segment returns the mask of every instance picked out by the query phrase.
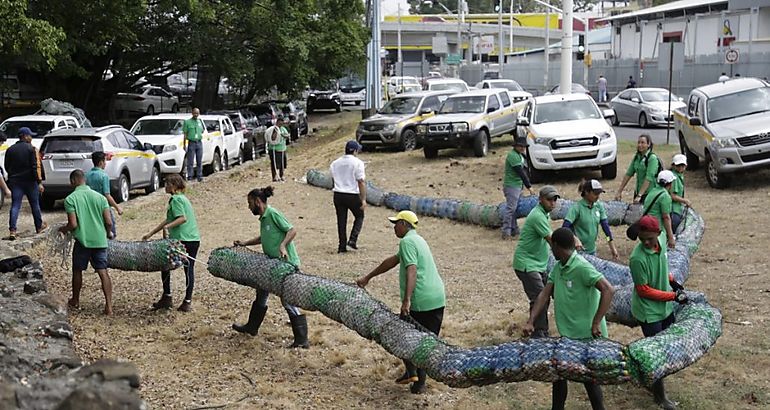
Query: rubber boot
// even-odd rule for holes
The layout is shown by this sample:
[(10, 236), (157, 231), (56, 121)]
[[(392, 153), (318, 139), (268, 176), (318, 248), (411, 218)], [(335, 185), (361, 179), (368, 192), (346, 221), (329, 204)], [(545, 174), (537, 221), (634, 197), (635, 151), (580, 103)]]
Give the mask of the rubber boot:
[(247, 323), (243, 324), (244, 325), (233, 324), (232, 328), (238, 332), (243, 333), (249, 334), (253, 336), (256, 336), (267, 311), (267, 307), (260, 307), (256, 301), (252, 303), (252, 305)]
[(296, 348), (300, 347), (305, 349), (309, 348), (308, 337), (307, 339), (308, 330), (306, 316), (304, 315), (299, 315), (294, 317), (290, 317), (291, 324), (294, 337), (294, 341), (290, 348)]
[(668, 399), (666, 395), (663, 380), (661, 379), (654, 383), (652, 387), (652, 390), (655, 402), (662, 408), (666, 410), (673, 410), (677, 409), (676, 403)]

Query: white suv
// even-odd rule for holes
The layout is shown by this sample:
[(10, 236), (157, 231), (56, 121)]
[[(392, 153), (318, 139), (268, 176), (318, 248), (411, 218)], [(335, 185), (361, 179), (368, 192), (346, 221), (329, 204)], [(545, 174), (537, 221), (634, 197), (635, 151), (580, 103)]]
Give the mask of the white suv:
[(529, 138), (528, 157), (528, 166), (532, 182), (542, 181), (544, 171), (588, 168), (601, 170), (603, 179), (614, 179), (617, 174), (617, 142), (614, 131), (605, 119), (615, 116), (612, 110), (601, 110), (590, 96), (581, 93), (566, 95), (553, 95), (534, 97), (528, 101), (518, 120), (517, 136)]
[(0, 146), (0, 168), (4, 169), (5, 153), (9, 147), (18, 141), (17, 137), (19, 128), (23, 127), (27, 127), (37, 134), (32, 139), (32, 145), (39, 149), (43, 141), (44, 136), (53, 130), (64, 129), (73, 129), (82, 127), (76, 117), (58, 115), (28, 115), (24, 116), (17, 116), (8, 118), (0, 124), (0, 129), (8, 138), (6, 142)]

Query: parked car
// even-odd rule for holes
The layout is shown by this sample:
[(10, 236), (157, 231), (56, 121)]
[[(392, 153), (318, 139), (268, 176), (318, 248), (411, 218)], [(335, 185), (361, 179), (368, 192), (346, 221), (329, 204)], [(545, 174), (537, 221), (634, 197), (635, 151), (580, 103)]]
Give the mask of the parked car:
[[(250, 148), (253, 150), (246, 150), (246, 155), (248, 159), (258, 159), (259, 155), (266, 152), (266, 144), (264, 136), (264, 132), (267, 128), (266, 124), (261, 122), (256, 114), (249, 109), (241, 108), (240, 111), (245, 118), (247, 127), (251, 129), (252, 139)], [(248, 140), (246, 144), (249, 144)]]
[(686, 109), (674, 110), (674, 126), (679, 138), (681, 152), (687, 155), (689, 169), (697, 169), (701, 160), (705, 160), (705, 174), (709, 185), (715, 188), (723, 188), (730, 187), (734, 173), (770, 167), (770, 83), (754, 78), (737, 78), (696, 88), (689, 93)]
[(278, 116), (282, 114), (281, 112), (275, 105), (268, 102), (252, 105), (248, 105), (241, 108), (246, 108), (253, 112), (257, 117), (260, 123), (268, 127), (274, 125), (276, 120)]
[(44, 136), (52, 131), (62, 129), (73, 129), (82, 127), (77, 118), (71, 116), (51, 115), (27, 115), (21, 116), (10, 117), (0, 124), (0, 130), (9, 138), (0, 147), (0, 168), (4, 173), (5, 154), (8, 148), (17, 142), (18, 130), (22, 127), (29, 127), (36, 135), (32, 139), (32, 145), (39, 149), (43, 142)]
[[(627, 89), (621, 92), (610, 101), (610, 106), (615, 112), (615, 116), (613, 119), (613, 125), (618, 125), (622, 122), (629, 122), (638, 124), (641, 128), (646, 128), (651, 125), (668, 125), (673, 119), (671, 112), (687, 106), (682, 99), (662, 88), (636, 88), (632, 89)], [(670, 106), (671, 110), (669, 112), (669, 96), (670, 94)]]
[(307, 135), (309, 131), (309, 128), (307, 116), (303, 108), (297, 103), (286, 100), (275, 100), (271, 102), (283, 115), (286, 122), (287, 121), (289, 125), (289, 129), (292, 141), (297, 140), (300, 135)]
[(145, 113), (151, 115), (156, 113), (169, 112), (176, 113), (179, 109), (179, 99), (171, 93), (158, 86), (145, 85), (129, 93), (118, 93), (115, 98), (114, 109), (120, 111)]
[(489, 79), (479, 82), (474, 86), (478, 89), (501, 88), (508, 90), (509, 97), (511, 98), (514, 103), (525, 101), (532, 97), (532, 94), (524, 90), (516, 81), (508, 79)]
[(308, 113), (312, 113), (316, 110), (323, 109), (327, 110), (332, 109), (337, 112), (341, 112), (341, 104), (339, 88), (336, 81), (331, 81), (325, 89), (321, 89), (311, 90), (308, 96), (306, 105)]
[(509, 98), (506, 90), (500, 89), (490, 89), (471, 91), (452, 95), (445, 100), (438, 113), (434, 116), (422, 121), (417, 127), (419, 140), (423, 145), (424, 157), (429, 158), (436, 158), (439, 149), (454, 147), (469, 147), (473, 149), (475, 156), (480, 157), (486, 156), (492, 138), (512, 133), (516, 127), (517, 109)]
[(419, 122), (434, 115), (439, 109), (443, 101), (455, 92), (452, 91), (424, 91), (420, 92), (400, 94), (392, 99), (374, 115), (363, 120), (359, 123), (356, 133), (357, 140), (367, 151), (379, 146), (395, 146), (405, 151), (412, 150), (418, 146), (416, 127)]
[[(229, 117), (225, 115), (200, 115), (199, 118), (203, 120), (206, 127), (206, 132), (203, 137), (204, 142), (203, 163), (205, 167), (209, 173), (219, 172), (223, 169), (228, 169), (233, 165), (244, 163), (244, 148), (245, 142), (242, 130), (236, 129)], [(206, 140), (212, 140), (208, 152), (206, 149)], [(211, 158), (210, 166), (206, 166), (205, 164), (209, 163), (208, 158)]]
[[(591, 96), (591, 92), (587, 88), (582, 85), (578, 83), (571, 83), (571, 93), (580, 93), (585, 94)], [(560, 85), (557, 84), (548, 91), (545, 95), (552, 95), (561, 93), (560, 89)]]
[(422, 91), (422, 87), (419, 81), (416, 77), (408, 76), (395, 76), (389, 78), (387, 82), (387, 94), (388, 98), (392, 98), (397, 95), (403, 93)]
[(173, 94), (180, 98), (185, 97), (190, 97), (195, 92), (196, 84), (196, 78), (190, 78), (186, 79), (180, 74), (172, 74), (167, 78), (167, 82), (168, 86)]
[(69, 178), (71, 172), (76, 169), (87, 170), (93, 167), (90, 155), (96, 151), (102, 151), (106, 153), (107, 164), (105, 170), (110, 179), (111, 194), (117, 203), (129, 200), (129, 191), (143, 187), (148, 194), (157, 190), (160, 186), (160, 166), (151, 144), (143, 144), (131, 133), (117, 124), (98, 128), (61, 129), (53, 131), (46, 136), (41, 146), (42, 164), (46, 177), (43, 183), (45, 190), (41, 197), (41, 205), (46, 208), (52, 208), (56, 200), (63, 198), (73, 191)]
[(339, 80), (340, 88), (340, 99), (342, 104), (351, 103), (359, 105), (366, 100), (366, 85), (364, 81), (355, 77), (345, 77)]
[(439, 79), (426, 79), (425, 90), (428, 91), (447, 91), (445, 90), (453, 91), (457, 93), (469, 91), (469, 87), (462, 79), (445, 78)]
[(617, 142), (614, 131), (605, 119), (615, 115), (611, 109), (602, 111), (591, 97), (585, 94), (579, 93), (567, 95), (554, 95), (534, 97), (528, 101), (517, 122), (517, 134), (521, 137), (528, 137), (530, 143), (527, 153), (528, 168), (532, 182), (541, 182), (546, 171), (576, 169), (601, 169), (602, 179), (614, 179), (617, 174)]
[(208, 111), (207, 114), (222, 115), (228, 116), (236, 130), (242, 132), (244, 140), (243, 146), (244, 154), (246, 160), (252, 160), (258, 158), (261, 149), (264, 149), (264, 133), (265, 127), (260, 127), (257, 122), (247, 120), (243, 110), (225, 110), (223, 111)]

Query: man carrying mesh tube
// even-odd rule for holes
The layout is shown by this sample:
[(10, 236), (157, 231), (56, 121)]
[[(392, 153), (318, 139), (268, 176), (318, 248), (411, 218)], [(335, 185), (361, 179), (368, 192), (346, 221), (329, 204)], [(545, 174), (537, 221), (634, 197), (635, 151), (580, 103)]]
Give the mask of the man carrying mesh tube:
[[(397, 254), (387, 258), (376, 268), (368, 274), (360, 277), (356, 281), (357, 285), (364, 288), (372, 278), (386, 272), (399, 265), (399, 274), (400, 294), (402, 302), (400, 312), (402, 318), (409, 317), (438, 336), (441, 327), (446, 300), (444, 285), (427, 242), (416, 232), (418, 217), (411, 211), (401, 211), (394, 217), (387, 218), (394, 224), (394, 233), (400, 240)], [(409, 361), (403, 360), (407, 371), (395, 381), (399, 384), (412, 383), (410, 390), (414, 395), (426, 392), (426, 371), (418, 368)]]
[(529, 190), (530, 195), (534, 195), (531, 186), (524, 163), (524, 159), (523, 155), (528, 145), (527, 137), (515, 137), (513, 149), (507, 155), (505, 162), (503, 186), (503, 192), (506, 199), (506, 207), (503, 215), (502, 228), (502, 240), (509, 240), (519, 234), (519, 230), (516, 218), (516, 210), (519, 198), (524, 187)]
[[(553, 210), (557, 201), (560, 197), (555, 187), (546, 184), (539, 192), (539, 203), (528, 215), (522, 228), (521, 233), (513, 259), (513, 267), (517, 276), (522, 283), (525, 292), (530, 302), (530, 312), (532, 311), (535, 301), (545, 286), (547, 277), (548, 249), (551, 242), (551, 228), (549, 220), (549, 212)], [(534, 321), (534, 328), (533, 337), (549, 337), (546, 301), (546, 306)]]
[[(651, 337), (667, 329), (674, 321), (673, 307), (670, 302), (675, 301), (681, 304), (687, 303), (688, 299), (681, 284), (677, 283), (668, 272), (668, 265), (665, 238), (660, 235), (661, 231), (658, 219), (651, 215), (644, 215), (639, 222), (639, 242), (631, 253), (629, 265), (634, 284), (631, 304), (632, 314), (641, 324), (642, 331), (645, 337)], [(652, 391), (656, 403), (665, 409), (676, 409), (676, 403), (667, 399), (662, 378), (653, 384)]]
[[(259, 216), (260, 226), (260, 233), (257, 237), (244, 241), (234, 241), (234, 246), (248, 246), (261, 244), (263, 253), (272, 258), (281, 259), (297, 267), (301, 266), (300, 261), (294, 242), (296, 231), (291, 224), (281, 212), (267, 204), (267, 199), (273, 195), (273, 188), (269, 186), (261, 189), (254, 189), (247, 194), (248, 207), (255, 216)], [(267, 300), (270, 294), (265, 290), (257, 288), (255, 300), (252, 305), (247, 323), (241, 325), (233, 324), (232, 328), (236, 331), (256, 336), (267, 311)], [(284, 309), (288, 313), (294, 337), (294, 341), (289, 348), (309, 348), (307, 320), (298, 308), (282, 301)]]
[[(529, 319), (522, 329), (523, 336), (530, 336), (534, 331), (534, 321), (546, 309), (550, 298), (554, 298), (554, 313), (557, 329), (562, 337), (577, 340), (589, 340), (593, 338), (607, 337), (605, 315), (611, 305), (614, 289), (600, 272), (575, 251), (575, 236), (569, 228), (560, 228), (553, 232), (551, 246), (557, 262), (548, 277), (548, 281), (536, 301), (530, 313)], [(553, 383), (552, 398), (552, 410), (564, 410), (569, 385), (566, 380), (560, 380)], [(593, 409), (598, 410), (604, 408), (602, 391), (598, 384), (586, 381), (584, 385)]]

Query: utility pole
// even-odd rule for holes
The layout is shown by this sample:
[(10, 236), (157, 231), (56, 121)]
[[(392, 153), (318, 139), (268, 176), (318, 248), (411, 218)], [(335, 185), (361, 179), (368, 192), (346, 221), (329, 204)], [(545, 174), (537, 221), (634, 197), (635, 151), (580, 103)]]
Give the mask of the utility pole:
[(505, 54), (504, 39), (502, 22), (503, 14), (503, 0), (499, 0), (498, 9), (498, 24), (499, 38), (498, 45), (499, 49), (498, 56), (498, 61), (500, 73), (502, 72), (503, 65), (505, 61)]
[(397, 37), (397, 61), (399, 69), (398, 75), (403, 77), (403, 64), (402, 47), (401, 28), (402, 30), (401, 9), (401, 5), (399, 2), (398, 7), (398, 14)]
[(382, 100), (381, 87), (381, 60), (380, 51), (381, 45), (380, 11), (381, 9), (380, 0), (370, 0), (371, 19), (370, 23), (371, 27), (371, 39), (368, 46), (367, 55), (368, 62), (367, 67), (367, 88), (366, 107), (368, 112), (371, 113), (380, 108)]
[(509, 25), (509, 48), (511, 48), (512, 53), (514, 49), (513, 46), (513, 27), (514, 19), (513, 12), (514, 0), (511, 0), (510, 6)]
[(545, 35), (544, 60), (544, 93), (548, 91), (549, 73), (549, 64), (550, 42), (550, 8), (547, 7), (546, 10)]
[[(463, 60), (464, 59), (462, 43), (462, 35), (463, 13), (463, 0), (457, 0), (457, 51), (460, 56), (460, 59)], [(457, 78), (460, 78), (459, 66), (458, 64)]]
[(560, 94), (567, 95), (571, 93), (572, 77), (572, 59), (573, 25), (573, 0), (563, 0), (562, 11), (562, 30), (561, 53), (561, 65)]

